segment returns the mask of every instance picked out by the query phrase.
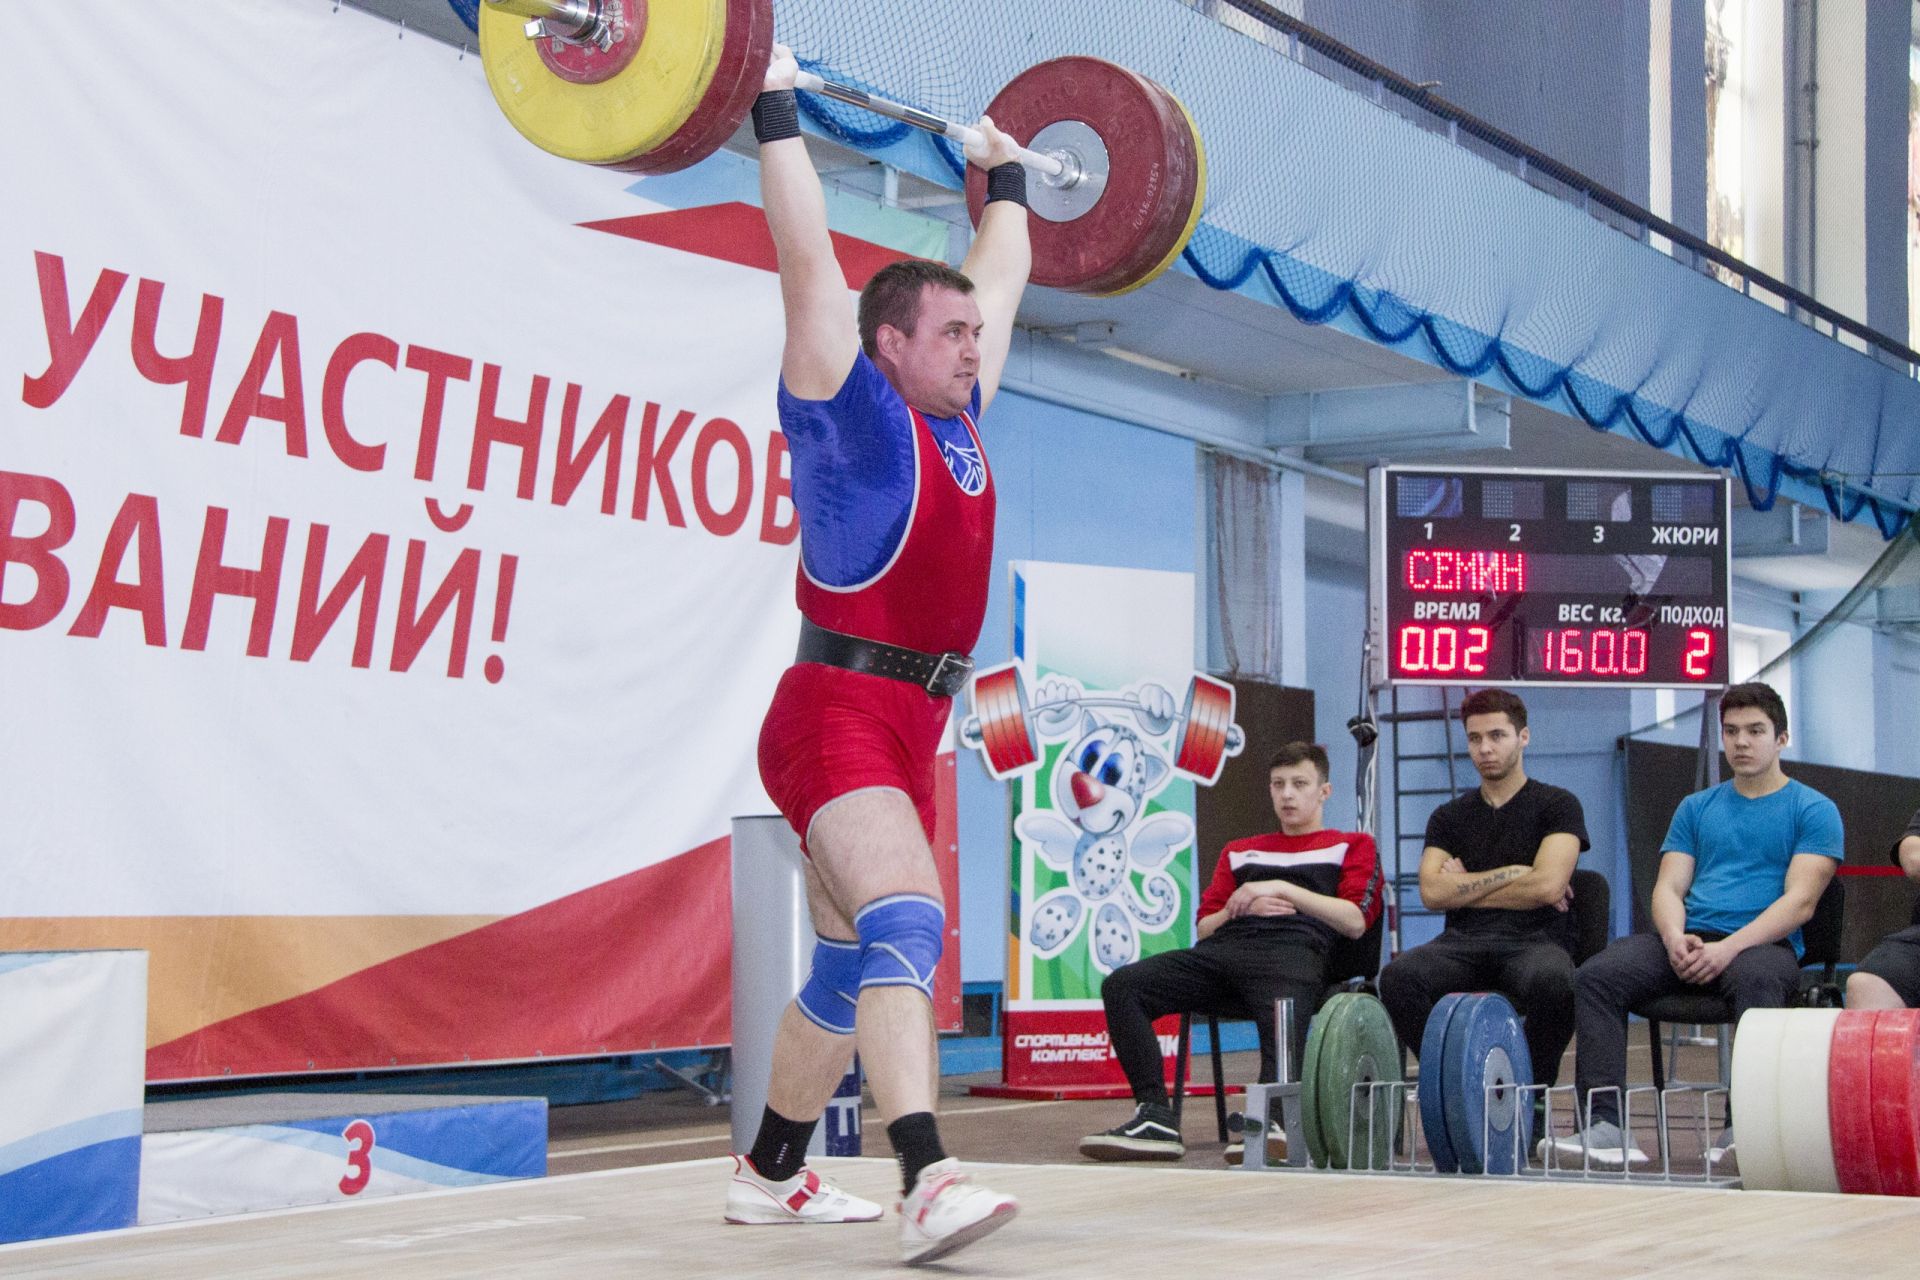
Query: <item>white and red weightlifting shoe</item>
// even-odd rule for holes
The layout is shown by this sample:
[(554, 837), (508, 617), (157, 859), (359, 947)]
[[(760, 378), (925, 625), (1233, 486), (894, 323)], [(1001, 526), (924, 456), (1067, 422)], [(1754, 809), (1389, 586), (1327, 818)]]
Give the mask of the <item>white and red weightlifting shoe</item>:
[(884, 1211), (881, 1205), (851, 1195), (824, 1181), (817, 1173), (803, 1166), (796, 1175), (779, 1183), (762, 1177), (744, 1155), (734, 1155), (735, 1169), (729, 1185), (724, 1218), (727, 1223), (748, 1225), (824, 1224), (878, 1221)]
[(926, 1167), (900, 1206), (902, 1258), (910, 1266), (936, 1260), (986, 1235), (1011, 1221), (1019, 1209), (1016, 1199), (973, 1184), (968, 1174), (961, 1172), (957, 1159), (949, 1157)]

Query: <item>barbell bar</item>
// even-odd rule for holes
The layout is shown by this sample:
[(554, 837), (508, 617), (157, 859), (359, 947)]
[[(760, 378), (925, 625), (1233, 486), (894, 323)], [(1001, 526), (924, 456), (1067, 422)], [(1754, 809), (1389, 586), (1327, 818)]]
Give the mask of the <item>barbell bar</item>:
[[(689, 167), (717, 151), (742, 126), (765, 77), (774, 41), (772, 0), (488, 0), (479, 11), (481, 58), (494, 97), (511, 123), (531, 142), (563, 158), (645, 175)], [(1043, 62), (1016, 76), (989, 105), (987, 113), (1008, 136), (1026, 140), (1019, 157), (1039, 178), (1029, 190), (1034, 284), (1108, 296), (1137, 288), (1171, 266), (1197, 227), (1206, 191), (1204, 150), (1192, 119), (1173, 95), (1152, 81), (1100, 58), (1066, 57)], [(985, 140), (978, 130), (804, 71), (796, 86), (951, 139), (977, 157)], [(985, 203), (984, 175), (976, 164), (965, 175), (969, 213), (977, 225)]]

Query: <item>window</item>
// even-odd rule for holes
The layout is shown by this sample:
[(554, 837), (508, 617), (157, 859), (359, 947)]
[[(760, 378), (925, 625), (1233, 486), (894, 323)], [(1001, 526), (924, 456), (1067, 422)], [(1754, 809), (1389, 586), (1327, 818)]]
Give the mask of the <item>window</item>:
[[(1784, 653), (1792, 641), (1787, 631), (1741, 624), (1736, 622), (1729, 626), (1729, 678), (1732, 683), (1741, 683), (1752, 679), (1767, 665)], [(1791, 661), (1766, 674), (1764, 679), (1781, 697), (1786, 707), (1790, 725), (1796, 717), (1793, 702)]]
[(1745, 187), (1744, 174), (1746, 95), (1746, 78), (1743, 71), (1743, 41), (1746, 13), (1746, 0), (1706, 0), (1707, 220), (1709, 243), (1738, 258), (1745, 257)]

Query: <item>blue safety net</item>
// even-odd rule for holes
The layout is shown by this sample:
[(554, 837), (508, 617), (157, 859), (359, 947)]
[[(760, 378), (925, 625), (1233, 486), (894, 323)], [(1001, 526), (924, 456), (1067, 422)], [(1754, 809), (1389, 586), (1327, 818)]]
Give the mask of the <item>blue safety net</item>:
[[(1278, 32), (1238, 30), (1180, 0), (1116, 0), (1036, 4), (1029, 0), (977, 0), (962, 8), (847, 0), (775, 0), (779, 34), (809, 69), (948, 118), (974, 120), (1005, 82), (1039, 60), (1084, 53), (1116, 60), (1170, 88), (1196, 121), (1207, 151), (1209, 188), (1202, 222), (1183, 258), (1188, 271), (1213, 287), (1261, 296), (1309, 324), (1335, 323), (1465, 377), (1480, 379), (1740, 477), (1752, 506), (1766, 510), (1783, 490), (1847, 520), (1868, 516), (1891, 538), (1920, 505), (1920, 387), (1908, 370), (1812, 328), (1500, 166), (1478, 149), (1368, 91), (1355, 77), (1291, 50)], [(803, 94), (806, 115), (830, 137), (954, 186), (963, 164), (952, 144), (855, 108)]]

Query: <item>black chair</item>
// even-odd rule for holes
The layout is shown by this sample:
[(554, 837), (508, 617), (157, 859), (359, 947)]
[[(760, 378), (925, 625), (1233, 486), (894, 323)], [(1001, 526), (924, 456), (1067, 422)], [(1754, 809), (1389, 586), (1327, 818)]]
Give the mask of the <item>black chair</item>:
[[(1386, 914), (1384, 910), (1359, 938), (1337, 937), (1328, 957), (1328, 984), (1319, 996), (1315, 1009), (1295, 1012), (1297, 1017), (1310, 1018), (1332, 995), (1349, 990), (1372, 990), (1380, 968)], [(1273, 1017), (1273, 1009), (1259, 1011), (1242, 1008), (1228, 1013), (1204, 1013), (1209, 1032), (1217, 1129), (1220, 1142), (1228, 1142), (1229, 1128), (1219, 1023), (1222, 1019), (1256, 1021)], [(1179, 1031), (1172, 1105), (1177, 1122), (1183, 1111), (1193, 1012), (1182, 1012)], [(1294, 1075), (1297, 1080), (1301, 1064), (1293, 1064)]]
[(1575, 869), (1570, 881), (1574, 896), (1569, 914), (1571, 919), (1571, 955), (1576, 967), (1605, 948), (1610, 938), (1611, 928), (1611, 887), (1604, 874), (1596, 870)]
[[(1729, 1086), (1733, 1011), (1731, 1002), (1710, 990), (1662, 996), (1632, 1007), (1631, 1012), (1647, 1021), (1654, 1089), (1665, 1089), (1672, 1062), (1663, 1063), (1660, 1042), (1662, 1025), (1717, 1025), (1718, 1085)], [(1814, 987), (1801, 993), (1801, 1003), (1838, 1004), (1837, 970), (1844, 919), (1843, 881), (1837, 876), (1830, 881), (1803, 929), (1802, 967), (1820, 970)], [(1670, 1044), (1668, 1051), (1671, 1056), (1677, 1047)]]

